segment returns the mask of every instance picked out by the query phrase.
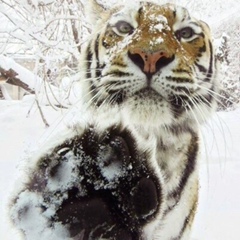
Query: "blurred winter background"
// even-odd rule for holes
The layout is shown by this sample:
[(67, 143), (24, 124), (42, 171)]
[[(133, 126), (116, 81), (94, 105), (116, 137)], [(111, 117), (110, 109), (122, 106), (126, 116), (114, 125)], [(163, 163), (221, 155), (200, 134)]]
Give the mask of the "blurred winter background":
[[(23, 169), (24, 160), (56, 131), (60, 130), (60, 126), (68, 124), (68, 120), (74, 118), (75, 106), (78, 99), (78, 89), (73, 88), (74, 82), (78, 80), (78, 61), (82, 45), (91, 31), (84, 8), (88, 0), (0, 0), (0, 160), (0, 239), (7, 240), (16, 240), (20, 239), (16, 232), (7, 224), (7, 200), (13, 188), (15, 180)], [(203, 127), (202, 136), (204, 140), (201, 167), (200, 203), (192, 240), (240, 240), (240, 107), (239, 103), (240, 91), (240, 0), (198, 0), (192, 1), (188, 0), (162, 1), (155, 2), (172, 2), (187, 7), (193, 15), (207, 22), (212, 30), (218, 58), (222, 63), (220, 80), (222, 87), (221, 93), (222, 97), (218, 112), (210, 122)], [(109, 6), (118, 1), (105, 0), (101, 2)]]

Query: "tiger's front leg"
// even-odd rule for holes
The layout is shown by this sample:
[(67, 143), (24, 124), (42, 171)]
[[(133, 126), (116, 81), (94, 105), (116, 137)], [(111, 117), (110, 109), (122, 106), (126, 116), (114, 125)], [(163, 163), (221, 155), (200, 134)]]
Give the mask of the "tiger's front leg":
[(78, 240), (97, 239), (114, 239), (118, 240), (143, 239), (151, 239), (161, 213), (162, 201), (161, 177), (155, 168), (150, 164), (151, 152), (140, 149), (130, 131), (115, 126), (102, 131), (93, 126), (88, 126), (81, 134), (77, 133), (65, 138), (39, 158), (34, 169), (31, 173), (28, 182), (14, 200), (11, 210), (11, 216), (15, 225), (21, 230), (25, 239), (37, 240), (72, 239)]

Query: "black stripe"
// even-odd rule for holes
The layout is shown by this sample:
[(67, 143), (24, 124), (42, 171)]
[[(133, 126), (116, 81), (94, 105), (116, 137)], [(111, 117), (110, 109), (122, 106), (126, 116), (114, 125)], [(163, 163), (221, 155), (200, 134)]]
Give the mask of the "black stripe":
[(176, 17), (176, 9), (175, 11), (174, 9), (173, 14), (174, 20)]
[(88, 79), (90, 83), (90, 92), (92, 96), (95, 96), (97, 93), (96, 87), (92, 79), (91, 66), (91, 64), (93, 60), (93, 55), (91, 49), (91, 42), (90, 42), (87, 48), (86, 53), (87, 68), (86, 71), (86, 79)]
[(196, 154), (197, 156), (199, 146), (198, 145), (198, 138), (196, 134), (192, 133), (192, 139), (187, 153), (188, 159), (187, 163), (185, 168), (181, 179), (177, 188), (168, 195), (169, 200), (171, 198), (175, 199), (175, 204), (168, 208), (164, 213), (164, 215), (165, 215), (171, 211), (178, 203), (181, 197), (183, 191), (190, 176), (194, 171), (196, 166)]
[(124, 63), (114, 62), (114, 66), (125, 68), (127, 67), (127, 64)]
[(196, 66), (200, 72), (205, 73), (207, 72), (207, 69), (203, 66), (199, 64), (196, 62), (195, 63)]
[[(201, 53), (206, 52), (206, 45), (204, 44), (203, 46), (199, 48), (199, 52)], [(202, 37), (204, 37), (203, 35)]]
[(192, 79), (188, 78), (178, 77), (166, 76), (166, 79), (172, 81), (179, 83), (191, 83), (192, 81)]
[(112, 71), (108, 73), (106, 73), (103, 77), (107, 76), (112, 75), (120, 77), (128, 76), (132, 76), (133, 74), (125, 72), (123, 72), (119, 70), (116, 70)]
[(197, 27), (200, 27), (198, 23), (192, 21), (187, 24), (192, 25), (193, 25)]
[(96, 59), (96, 64), (95, 75), (98, 79), (101, 75), (101, 72), (99, 60), (99, 34), (98, 34), (96, 39), (95, 42), (94, 47), (94, 51)]
[(95, 39), (94, 49), (96, 57), (97, 62), (99, 62), (99, 48), (98, 50), (99, 44), (99, 35), (98, 33), (96, 40)]
[(172, 96), (170, 100), (172, 113), (173, 113), (175, 118), (177, 118), (181, 116), (184, 112), (185, 111), (185, 107), (184, 102), (185, 102), (189, 99), (185, 96), (175, 95), (176, 96)]
[[(141, 6), (138, 11), (138, 16), (142, 15), (143, 11), (143, 7)], [(143, 2), (140, 3), (143, 4)]]
[(211, 78), (213, 71), (213, 49), (211, 41), (209, 39), (209, 43), (210, 55), (210, 59), (208, 73), (207, 77), (209, 78), (210, 77)]
[(206, 82), (210, 81), (211, 77), (212, 79), (213, 69), (213, 60), (214, 62), (213, 55), (213, 49), (211, 41), (209, 39), (208, 43), (209, 41), (210, 56), (209, 66), (207, 76), (204, 80)]
[(91, 51), (91, 41), (88, 46), (86, 51), (87, 65), (86, 74), (86, 78), (89, 79), (92, 77), (91, 72), (91, 64), (93, 55)]
[(189, 213), (186, 217), (184, 221), (183, 225), (179, 234), (177, 237), (170, 239), (173, 240), (177, 240), (181, 239), (181, 238), (183, 235), (185, 231), (192, 216), (192, 214), (194, 214), (195, 209), (196, 211), (195, 206), (193, 206), (193, 207)]
[(190, 71), (183, 69), (179, 68), (181, 69), (174, 69), (171, 71), (178, 73), (186, 73), (190, 74)]

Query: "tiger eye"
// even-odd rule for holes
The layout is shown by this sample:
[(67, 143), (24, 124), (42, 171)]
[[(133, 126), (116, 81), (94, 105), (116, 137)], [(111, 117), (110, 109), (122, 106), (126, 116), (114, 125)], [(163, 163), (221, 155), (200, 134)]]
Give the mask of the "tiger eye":
[(195, 34), (192, 28), (190, 27), (187, 27), (183, 28), (177, 31), (176, 34), (176, 35), (179, 40), (182, 39), (188, 39), (190, 38)]
[(122, 21), (118, 21), (120, 22), (117, 22), (115, 26), (119, 33), (124, 34), (128, 34), (132, 33), (133, 29), (133, 28), (128, 22)]

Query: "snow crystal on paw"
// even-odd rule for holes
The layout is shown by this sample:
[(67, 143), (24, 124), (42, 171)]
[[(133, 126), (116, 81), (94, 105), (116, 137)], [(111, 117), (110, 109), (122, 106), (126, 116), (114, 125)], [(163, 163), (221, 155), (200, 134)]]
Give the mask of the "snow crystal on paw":
[(26, 189), (24, 192), (20, 193), (18, 198), (15, 204), (12, 208), (10, 212), (12, 218), (18, 228), (23, 231), (25, 235), (27, 240), (40, 240), (44, 239), (59, 240), (65, 240), (69, 239), (69, 234), (66, 228), (60, 223), (54, 223), (54, 225), (50, 227), (50, 223), (48, 217), (47, 219), (46, 214), (43, 214), (43, 210), (42, 205), (43, 199), (38, 193), (34, 192), (30, 192)]
[(47, 185), (47, 188), (51, 191), (62, 190), (60, 191), (67, 189), (72, 186), (72, 185), (76, 180), (77, 176), (78, 177), (76, 172), (76, 158), (73, 153), (72, 151), (70, 152), (68, 152), (65, 156), (67, 160), (60, 163), (56, 168), (57, 168), (55, 173), (53, 177), (49, 177)]
[(24, 231), (26, 235), (30, 237), (34, 234), (38, 235), (48, 226), (48, 222), (47, 219), (42, 216), (42, 211), (40, 207), (42, 199), (42, 197), (36, 193), (26, 190), (20, 194), (14, 206), (11, 210), (11, 214), (14, 221), (18, 226), (20, 229)]
[(122, 166), (123, 165), (119, 162), (114, 162), (109, 165), (107, 166), (102, 166), (101, 171), (102, 175), (109, 181), (111, 181), (115, 178), (121, 176)]
[(119, 136), (114, 136), (109, 143), (109, 145), (99, 147), (98, 157), (97, 161), (102, 175), (112, 186), (113, 188), (113, 182), (117, 182), (119, 178), (124, 177), (127, 173), (127, 166), (130, 162), (129, 163), (130, 159), (129, 150), (127, 144), (123, 138)]

